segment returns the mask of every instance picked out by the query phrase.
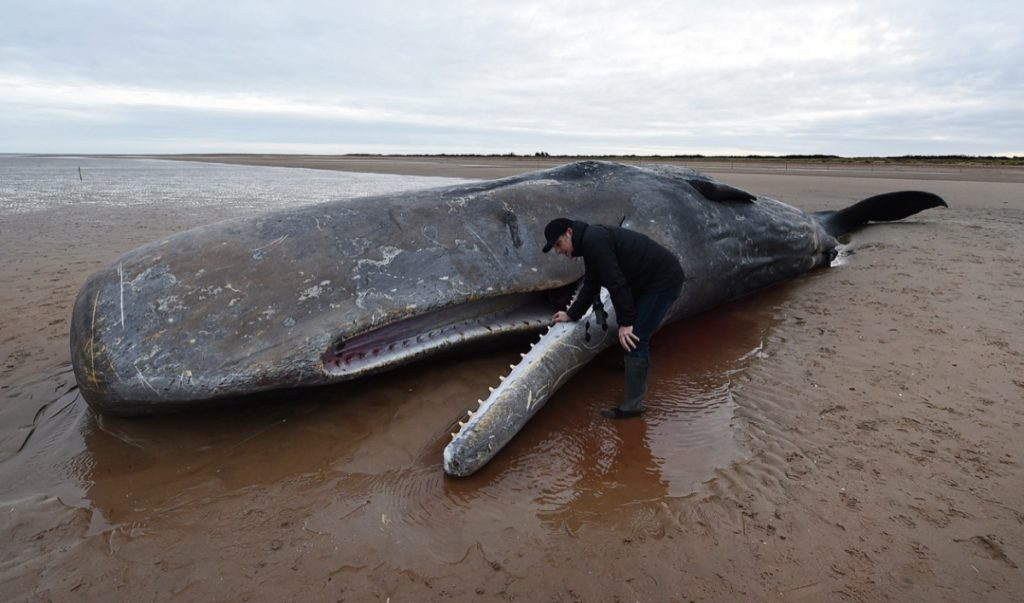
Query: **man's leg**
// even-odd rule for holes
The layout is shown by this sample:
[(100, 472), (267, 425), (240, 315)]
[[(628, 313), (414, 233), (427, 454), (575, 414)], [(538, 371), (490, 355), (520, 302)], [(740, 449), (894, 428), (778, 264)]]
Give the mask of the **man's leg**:
[(648, 386), (649, 380), (650, 361), (649, 357), (633, 357), (626, 355), (624, 359), (625, 375), (623, 401), (618, 408), (612, 411), (612, 415), (621, 415), (636, 416), (646, 411), (644, 401)]
[(640, 338), (635, 349), (624, 354), (625, 373), (624, 394), (623, 403), (617, 408), (601, 412), (611, 418), (622, 418), (641, 415), (645, 410), (644, 401), (649, 382), (650, 358), (650, 340), (660, 325), (668, 311), (680, 294), (681, 287), (655, 294), (641, 296), (636, 302), (637, 319), (634, 324), (634, 334)]

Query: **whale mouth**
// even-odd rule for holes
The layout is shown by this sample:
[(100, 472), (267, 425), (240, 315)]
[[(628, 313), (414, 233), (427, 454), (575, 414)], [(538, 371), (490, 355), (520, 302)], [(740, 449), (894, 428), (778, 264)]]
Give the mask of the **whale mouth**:
[(551, 315), (557, 310), (565, 308), (576, 287), (574, 283), (553, 289), (488, 298), (448, 307), (403, 319), (349, 337), (339, 336), (321, 356), (324, 373), (334, 379), (343, 380), (375, 373), (408, 363), (425, 356), (473, 342), (497, 336), (538, 332), (550, 324)]

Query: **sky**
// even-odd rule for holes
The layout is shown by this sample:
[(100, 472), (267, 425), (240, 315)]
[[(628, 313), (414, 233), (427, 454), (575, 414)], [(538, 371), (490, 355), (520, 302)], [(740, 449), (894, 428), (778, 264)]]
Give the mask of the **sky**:
[(829, 154), (845, 156), (956, 155), (1024, 155), (1024, 3), (1019, 0), (849, 1), (744, 0), (496, 1), (286, 1), (6, 0), (0, 25), (0, 153), (444, 153), (588, 155), (744, 155)]

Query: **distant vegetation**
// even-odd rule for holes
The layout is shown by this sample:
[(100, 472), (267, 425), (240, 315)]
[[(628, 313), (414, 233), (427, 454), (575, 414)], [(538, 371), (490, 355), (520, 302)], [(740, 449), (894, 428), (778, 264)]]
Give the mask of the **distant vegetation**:
[(836, 155), (815, 154), (803, 155), (747, 155), (741, 156), (690, 154), (674, 155), (554, 155), (542, 151), (531, 154), (517, 154), (512, 152), (501, 154), (470, 154), (442, 153), (426, 155), (416, 154), (350, 154), (350, 156), (371, 157), (424, 157), (481, 158), (562, 159), (654, 160), (667, 160), (748, 163), (762, 163), (793, 162), (803, 164), (866, 164), (889, 165), (955, 165), (981, 167), (988, 166), (999, 167), (1024, 166), (1024, 156), (921, 155), (912, 155), (877, 157), (844, 157)]
[(568, 161), (584, 159), (598, 159), (629, 162), (648, 162), (667, 161), (705, 163), (730, 163), (735, 167), (762, 164), (836, 165), (875, 165), (879, 166), (896, 165), (933, 165), (969, 167), (1024, 167), (1024, 156), (925, 155), (911, 155), (876, 157), (846, 157), (825, 154), (749, 155), (740, 156), (692, 154), (666, 155), (560, 155), (539, 151), (531, 154), (503, 153), (484, 154), (468, 153), (400, 154), (349, 153), (345, 154), (302, 154), (214, 153), (184, 154), (175, 155), (182, 158), (239, 157), (256, 157), (267, 156), (319, 158), (404, 158), (511, 159), (525, 161)]

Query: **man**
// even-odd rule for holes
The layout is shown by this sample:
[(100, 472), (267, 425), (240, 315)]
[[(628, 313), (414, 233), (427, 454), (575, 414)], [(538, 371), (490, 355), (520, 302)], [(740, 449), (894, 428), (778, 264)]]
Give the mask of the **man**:
[(552, 249), (568, 258), (583, 257), (585, 266), (583, 284), (578, 296), (568, 310), (555, 312), (551, 322), (562, 322), (579, 320), (604, 286), (608, 290), (617, 316), (619, 344), (624, 348), (625, 377), (624, 400), (619, 407), (601, 411), (603, 416), (616, 419), (639, 416), (645, 412), (644, 399), (648, 384), (650, 364), (650, 339), (681, 292), (684, 274), (676, 257), (668, 250), (645, 235), (616, 226), (592, 225), (582, 221), (557, 218), (548, 223), (545, 229), (545, 253)]

